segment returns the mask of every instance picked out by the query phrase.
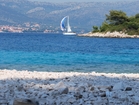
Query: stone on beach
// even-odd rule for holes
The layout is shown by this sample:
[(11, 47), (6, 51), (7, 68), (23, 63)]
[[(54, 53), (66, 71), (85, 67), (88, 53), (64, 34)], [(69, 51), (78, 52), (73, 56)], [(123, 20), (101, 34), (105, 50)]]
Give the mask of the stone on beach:
[(34, 101), (35, 100), (29, 99), (15, 99), (13, 103), (13, 105), (39, 105), (39, 103)]
[(125, 88), (123, 82), (118, 82), (120, 83), (116, 83), (113, 88), (113, 90), (124, 90)]
[(62, 81), (58, 83), (54, 86), (54, 89), (59, 91), (61, 95), (62, 94), (67, 94), (68, 92), (68, 87), (66, 86), (65, 85)]

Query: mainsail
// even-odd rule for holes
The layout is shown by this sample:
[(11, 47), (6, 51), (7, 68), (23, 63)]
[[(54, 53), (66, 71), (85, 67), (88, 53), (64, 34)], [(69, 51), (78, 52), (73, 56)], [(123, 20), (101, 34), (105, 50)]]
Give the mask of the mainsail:
[(67, 32), (72, 32), (69, 22), (69, 16), (67, 16)]

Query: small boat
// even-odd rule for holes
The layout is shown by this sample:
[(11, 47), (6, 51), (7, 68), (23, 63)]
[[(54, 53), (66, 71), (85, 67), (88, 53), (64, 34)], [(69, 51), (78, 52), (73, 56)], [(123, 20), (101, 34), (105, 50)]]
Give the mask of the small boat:
[(69, 22), (69, 16), (65, 16), (61, 21), (60, 25), (62, 32), (63, 30), (63, 35), (76, 35), (76, 33), (72, 32)]

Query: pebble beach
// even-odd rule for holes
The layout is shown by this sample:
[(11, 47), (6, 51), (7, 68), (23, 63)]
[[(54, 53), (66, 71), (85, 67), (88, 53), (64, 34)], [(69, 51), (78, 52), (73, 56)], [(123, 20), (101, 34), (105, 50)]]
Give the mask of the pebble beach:
[[(139, 74), (129, 74), (123, 73), (119, 74), (113, 73), (102, 73), (92, 72), (88, 73), (70, 72), (45, 72), (29, 71), (25, 70), (21, 71), (12, 70), (8, 70), (4, 69), (6, 70), (0, 70), (0, 105), (19, 105), (19, 103), (23, 103), (20, 105), (138, 105), (139, 103)], [(32, 102), (32, 104), (28, 104), (27, 102)]]

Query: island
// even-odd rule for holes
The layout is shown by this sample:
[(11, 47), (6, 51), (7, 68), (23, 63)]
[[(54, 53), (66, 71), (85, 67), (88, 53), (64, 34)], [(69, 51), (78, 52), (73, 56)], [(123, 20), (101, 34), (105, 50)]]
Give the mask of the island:
[(91, 32), (83, 34), (79, 34), (79, 36), (83, 36), (98, 37), (103, 37), (118, 38), (139, 38), (139, 13), (134, 16), (130, 16), (130, 17), (126, 15), (126, 13), (122, 11), (112, 10), (108, 13), (110, 14), (106, 14), (106, 18), (105, 20), (100, 27), (96, 26), (93, 26), (93, 30)]

